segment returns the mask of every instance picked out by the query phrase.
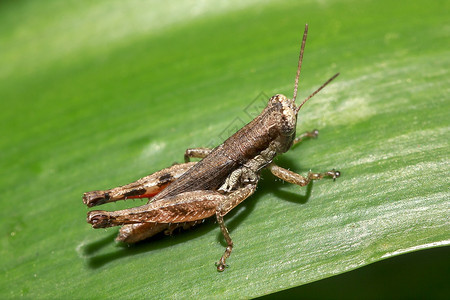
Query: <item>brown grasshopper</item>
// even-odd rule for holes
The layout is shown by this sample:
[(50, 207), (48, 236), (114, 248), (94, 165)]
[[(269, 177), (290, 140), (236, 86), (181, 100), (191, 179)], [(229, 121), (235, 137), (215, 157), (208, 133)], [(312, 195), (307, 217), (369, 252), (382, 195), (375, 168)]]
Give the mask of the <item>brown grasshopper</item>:
[[(116, 240), (128, 243), (133, 243), (143, 240), (163, 231), (170, 233), (177, 227), (187, 228), (215, 215), (227, 245), (225, 252), (216, 264), (218, 271), (223, 271), (226, 266), (226, 260), (231, 254), (233, 243), (223, 219), (226, 214), (255, 192), (262, 168), (268, 168), (275, 176), (294, 184), (305, 186), (312, 180), (318, 180), (328, 176), (334, 179), (340, 176), (340, 172), (333, 170), (322, 173), (310, 173), (305, 177), (276, 165), (273, 161), (274, 157), (289, 150), (291, 146), (306, 137), (317, 137), (318, 131), (307, 132), (295, 138), (298, 113), (303, 104), (339, 75), (339, 73), (333, 76), (299, 105), (295, 104), (303, 56), (309, 25), (305, 25), (295, 82), (293, 101), (278, 93), (270, 99), (267, 106), (256, 118), (214, 149), (204, 148), (187, 149), (184, 156), (185, 163), (177, 164), (140, 179), (133, 183), (108, 190), (86, 192), (83, 196), (83, 202), (89, 207), (131, 198), (149, 198), (148, 204), (137, 207), (115, 211), (94, 210), (87, 213), (87, 221), (94, 228), (102, 228), (123, 225)], [(191, 158), (203, 158), (198, 162), (189, 162)]]

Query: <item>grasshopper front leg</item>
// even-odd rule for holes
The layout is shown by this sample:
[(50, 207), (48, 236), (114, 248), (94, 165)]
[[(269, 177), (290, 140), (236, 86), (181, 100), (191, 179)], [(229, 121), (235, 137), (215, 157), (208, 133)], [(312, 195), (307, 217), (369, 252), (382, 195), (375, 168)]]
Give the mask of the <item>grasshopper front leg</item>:
[[(320, 173), (315, 173), (309, 172), (307, 177), (306, 177), (283, 168), (271, 162), (267, 167), (272, 173), (274, 175), (283, 180), (303, 187), (304, 186), (308, 185), (310, 181), (323, 179), (325, 177), (330, 177), (334, 180), (341, 175), (340, 171), (334, 170), (329, 171)], [(305, 132), (296, 137), (293, 142), (294, 145), (300, 143), (306, 138), (317, 138), (319, 132), (316, 128), (315, 130)]]
[(304, 186), (308, 185), (310, 181), (315, 180), (319, 180), (325, 177), (330, 177), (334, 179), (334, 180), (340, 176), (340, 171), (334, 170), (329, 171), (321, 173), (315, 173), (309, 172), (307, 177), (306, 177), (283, 168), (271, 162), (267, 167), (272, 173), (274, 175), (283, 180), (303, 187)]

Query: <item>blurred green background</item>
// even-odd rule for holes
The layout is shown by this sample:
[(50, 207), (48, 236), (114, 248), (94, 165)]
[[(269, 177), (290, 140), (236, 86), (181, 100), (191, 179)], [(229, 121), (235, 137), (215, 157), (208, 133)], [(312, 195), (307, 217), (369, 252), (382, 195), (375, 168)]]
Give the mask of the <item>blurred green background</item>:
[[(181, 1), (166, 3), (158, 1), (0, 1), (0, 187), (3, 192), (0, 213), (0, 298), (96, 298), (100, 297), (247, 298), (283, 291), (268, 297), (298, 295), (308, 298), (445, 298), (449, 273), (449, 247), (430, 249), (450, 244), (449, 169), (449, 112), (450, 26), (448, 21), (449, 1), (245, 1)], [(225, 273), (217, 274), (214, 264), (225, 248), (218, 226), (211, 220), (193, 230), (128, 247), (112, 242), (118, 229), (94, 230), (85, 222), (86, 209), (80, 200), (83, 192), (122, 185), (182, 160), (185, 148), (216, 145), (253, 116), (253, 111), (276, 92), (291, 96), (304, 23), (310, 25), (300, 85), (300, 98), (306, 96), (337, 71), (341, 76), (300, 110), (298, 132), (318, 128), (320, 137), (297, 146), (277, 160), (280, 165), (302, 173), (338, 168), (344, 175), (335, 182), (326, 179), (302, 189), (276, 180), (265, 171), (258, 191), (225, 219), (236, 245)], [(114, 210), (142, 203), (138, 201), (107, 205), (105, 209)]]

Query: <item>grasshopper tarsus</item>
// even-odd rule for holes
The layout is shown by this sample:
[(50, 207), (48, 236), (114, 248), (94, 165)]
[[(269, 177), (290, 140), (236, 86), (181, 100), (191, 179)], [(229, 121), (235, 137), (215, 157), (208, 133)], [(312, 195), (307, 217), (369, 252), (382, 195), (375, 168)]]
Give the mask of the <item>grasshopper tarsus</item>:
[(216, 262), (215, 264), (217, 268), (218, 273), (219, 272), (223, 272), (225, 269), (226, 268), (230, 267), (222, 261), (222, 257), (219, 261), (220, 262)]
[(315, 138), (317, 138), (319, 133), (318, 129), (313, 129), (310, 133), (309, 131), (310, 137)]
[[(306, 24), (302, 41), (292, 101), (284, 95), (278, 94), (269, 99), (267, 106), (256, 118), (214, 149), (204, 148), (187, 149), (184, 154), (185, 163), (177, 164), (140, 179), (130, 184), (108, 190), (87, 192), (83, 196), (83, 203), (90, 207), (110, 202), (132, 198), (151, 198), (147, 204), (129, 209), (114, 211), (95, 210), (88, 213), (87, 221), (94, 228), (122, 226), (116, 240), (128, 243), (135, 243), (150, 237), (160, 232), (171, 234), (175, 228), (188, 228), (215, 214), (220, 228), (227, 244), (226, 249), (216, 265), (219, 272), (224, 271), (227, 266), (226, 261), (230, 256), (233, 248), (233, 242), (223, 219), (226, 214), (255, 192), (262, 168), (267, 168), (276, 176), (291, 183), (304, 186), (313, 180), (319, 180), (325, 177), (337, 178), (342, 174), (336, 170), (320, 173), (309, 172), (306, 177), (281, 167), (273, 163), (275, 156), (286, 152), (294, 145), (307, 138), (317, 138), (318, 130), (313, 130), (295, 137), (298, 112), (305, 103), (339, 75), (339, 73), (329, 79), (299, 104), (295, 102), (297, 95), (299, 79), (308, 29)], [(203, 158), (198, 162), (189, 162), (191, 158)]]
[(340, 177), (341, 173), (341, 172), (334, 169), (331, 170), (326, 172), (321, 173), (317, 173), (309, 172), (308, 175), (308, 183), (312, 180), (318, 180), (328, 177), (332, 178), (334, 182), (336, 179), (336, 178)]
[(337, 170), (333, 169), (332, 170), (327, 172), (330, 177), (332, 177), (333, 181), (337, 180), (335, 179), (341, 176), (341, 172)]

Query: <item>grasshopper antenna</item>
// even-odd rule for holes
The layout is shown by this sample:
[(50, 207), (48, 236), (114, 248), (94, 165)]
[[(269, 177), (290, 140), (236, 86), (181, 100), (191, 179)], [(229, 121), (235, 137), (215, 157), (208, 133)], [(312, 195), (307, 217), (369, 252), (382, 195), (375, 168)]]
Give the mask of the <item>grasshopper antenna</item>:
[(310, 95), (297, 107), (296, 112), (297, 113), (303, 105), (304, 104), (311, 98), (315, 95), (326, 86), (340, 74), (341, 73), (336, 73), (336, 74), (326, 81), (326, 82)]
[(299, 56), (298, 67), (295, 82), (293, 98), (294, 104), (297, 96), (299, 78), (301, 70), (302, 63), (304, 51), (305, 46), (307, 37), (308, 29), (308, 24), (305, 24), (305, 28), (302, 41), (301, 48)]

